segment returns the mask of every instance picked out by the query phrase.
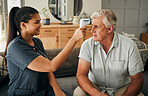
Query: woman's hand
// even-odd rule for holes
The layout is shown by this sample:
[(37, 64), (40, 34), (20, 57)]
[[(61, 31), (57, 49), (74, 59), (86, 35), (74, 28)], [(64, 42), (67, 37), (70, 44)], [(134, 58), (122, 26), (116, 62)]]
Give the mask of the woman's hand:
[(82, 38), (85, 36), (86, 30), (86, 26), (84, 26), (84, 27), (76, 29), (76, 30), (72, 38), (77, 42)]
[(66, 96), (66, 95), (62, 90), (62, 96)]
[(109, 95), (103, 92), (100, 92), (102, 93), (98, 96), (109, 96)]
[(55, 92), (55, 96), (66, 96), (66, 94), (61, 90), (59, 90)]

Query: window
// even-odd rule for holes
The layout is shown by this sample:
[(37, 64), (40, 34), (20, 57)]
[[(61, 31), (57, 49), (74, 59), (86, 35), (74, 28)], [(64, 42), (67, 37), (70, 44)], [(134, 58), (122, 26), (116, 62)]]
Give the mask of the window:
[(23, 6), (24, 2), (24, 0), (0, 0), (0, 52), (5, 50), (6, 45), (7, 29), (8, 15), (8, 10), (9, 10), (14, 6), (20, 6), (18, 7)]
[(7, 29), (6, 30), (7, 20), (7, 16), (8, 18), (7, 11), (7, 4), (6, 0), (0, 0), (0, 51), (4, 51), (5, 50), (6, 42), (6, 31)]

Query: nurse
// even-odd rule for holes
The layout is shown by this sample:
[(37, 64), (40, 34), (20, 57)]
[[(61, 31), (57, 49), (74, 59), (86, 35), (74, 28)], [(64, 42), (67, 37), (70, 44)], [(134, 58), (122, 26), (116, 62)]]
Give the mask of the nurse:
[(69, 41), (65, 47), (54, 59), (50, 61), (47, 56), (45, 52), (44, 48), (40, 39), (33, 37), (35, 35), (39, 35), (40, 33), (40, 29), (41, 25), (40, 21), (41, 19), (37, 10), (31, 7), (26, 6), (21, 8), (17, 7), (13, 7), (10, 12), (9, 17), (9, 22), (8, 33), (7, 44), (5, 52), (5, 56), (6, 62), (8, 66), (9, 77), (10, 79), (8, 92), (8, 96), (60, 96), (66, 96), (67, 94), (62, 91), (57, 83), (57, 82), (52, 72), (56, 71), (65, 61), (77, 42), (83, 37), (83, 28), (78, 28), (73, 36)]

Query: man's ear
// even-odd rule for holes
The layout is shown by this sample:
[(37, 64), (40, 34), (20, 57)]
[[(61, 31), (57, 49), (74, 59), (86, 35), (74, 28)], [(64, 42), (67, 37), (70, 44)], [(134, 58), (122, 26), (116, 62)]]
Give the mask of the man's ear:
[(108, 31), (109, 33), (113, 32), (114, 26), (115, 25), (109, 25), (108, 27)]
[(26, 29), (27, 28), (25, 23), (23, 22), (21, 22), (20, 25), (21, 29)]

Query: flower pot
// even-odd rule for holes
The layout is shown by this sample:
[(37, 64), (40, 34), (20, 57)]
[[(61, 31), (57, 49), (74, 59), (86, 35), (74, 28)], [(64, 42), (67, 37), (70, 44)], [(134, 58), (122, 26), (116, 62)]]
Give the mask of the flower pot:
[(50, 23), (50, 19), (48, 18), (44, 19), (43, 20), (43, 25), (49, 25)]

